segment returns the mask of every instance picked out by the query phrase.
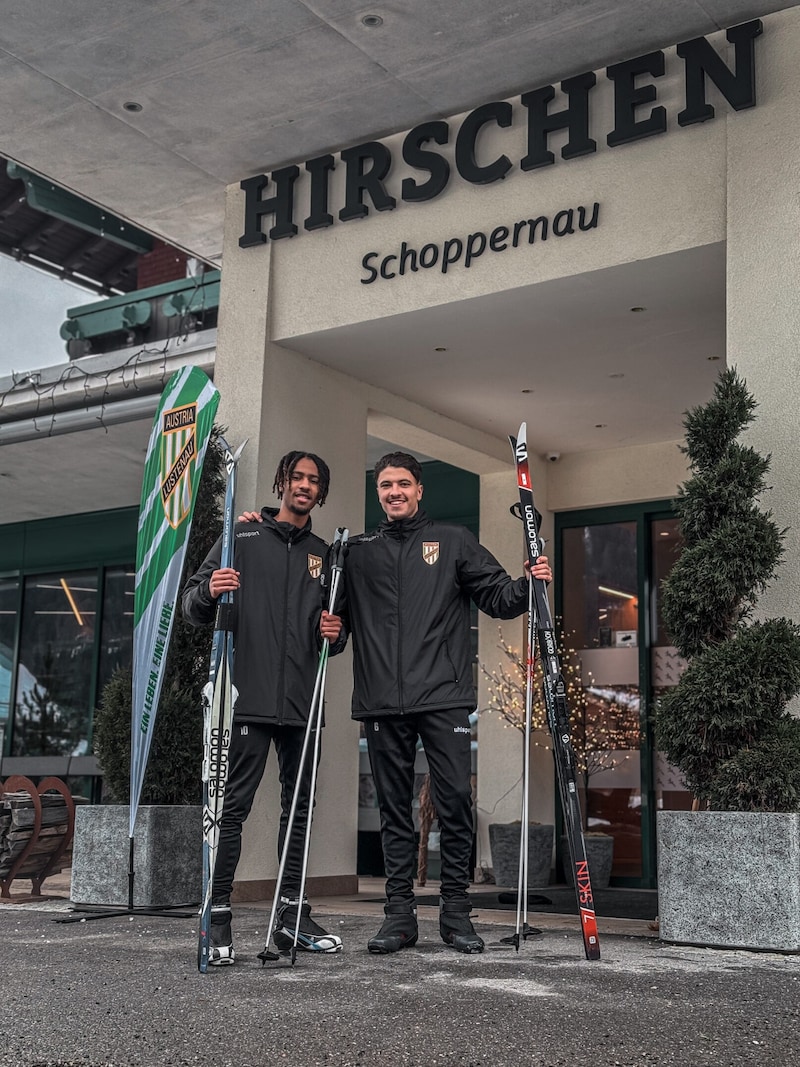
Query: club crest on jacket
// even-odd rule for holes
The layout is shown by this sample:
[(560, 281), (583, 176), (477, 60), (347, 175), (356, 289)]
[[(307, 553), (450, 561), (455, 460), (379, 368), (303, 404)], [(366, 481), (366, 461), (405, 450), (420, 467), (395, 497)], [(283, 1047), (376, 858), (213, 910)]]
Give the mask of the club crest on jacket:
[(322, 570), (322, 557), (308, 553), (308, 570), (312, 578), (317, 579), (319, 578)]
[(430, 566), (432, 566), (439, 560), (439, 553), (440, 543), (438, 542), (422, 542), (422, 557), (424, 562)]

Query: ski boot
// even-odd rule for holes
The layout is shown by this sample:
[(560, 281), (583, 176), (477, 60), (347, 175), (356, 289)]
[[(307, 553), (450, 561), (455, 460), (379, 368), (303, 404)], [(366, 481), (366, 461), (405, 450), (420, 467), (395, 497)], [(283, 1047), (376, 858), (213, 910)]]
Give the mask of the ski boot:
[(467, 953), (480, 953), (484, 951), (485, 946), (483, 941), (475, 931), (470, 920), (471, 904), (469, 900), (444, 901), (440, 902), (440, 914), (439, 921), (442, 940), (460, 952)]
[(296, 949), (305, 951), (331, 953), (339, 952), (342, 947), (342, 939), (337, 935), (331, 935), (309, 917), (311, 909), (307, 899), (290, 898), (281, 896), (272, 936), (275, 944), (279, 951), (290, 952), (295, 942), (295, 929), (297, 925), (298, 907), (300, 911), (300, 921)]
[(231, 927), (232, 912), (228, 904), (222, 905), (212, 905), (210, 924), (210, 947), (208, 960), (209, 966), (225, 966), (234, 964), (235, 958)]
[(416, 944), (418, 937), (418, 930), (416, 906), (412, 903), (394, 903), (388, 902), (384, 908), (386, 917), (378, 933), (368, 941), (368, 949), (370, 953), (379, 954), (388, 954)]

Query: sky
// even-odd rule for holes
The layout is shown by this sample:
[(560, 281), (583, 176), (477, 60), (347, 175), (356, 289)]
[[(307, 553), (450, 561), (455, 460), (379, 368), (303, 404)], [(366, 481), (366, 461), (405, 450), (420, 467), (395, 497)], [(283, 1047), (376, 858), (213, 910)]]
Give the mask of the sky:
[(64, 342), (59, 333), (60, 328), (66, 317), (66, 309), (98, 300), (93, 293), (0, 254), (0, 377), (67, 362), (68, 358)]

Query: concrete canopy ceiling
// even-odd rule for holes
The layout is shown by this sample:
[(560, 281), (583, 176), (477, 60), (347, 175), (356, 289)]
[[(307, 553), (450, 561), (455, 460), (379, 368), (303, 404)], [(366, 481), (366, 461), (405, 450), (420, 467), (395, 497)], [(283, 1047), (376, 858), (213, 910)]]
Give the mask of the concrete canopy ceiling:
[[(369, 5), (360, 0), (155, 0), (60, 0), (29, 0), (25, 5), (0, 5), (0, 153), (166, 240), (211, 262), (221, 256), (225, 187), (244, 178), (458, 112), (794, 5), (776, 0), (463, 0), (387, 0)], [(427, 310), (391, 321), (293, 338), (290, 345), (307, 355), (502, 439), (526, 417), (532, 448), (563, 453), (678, 439), (683, 410), (706, 399), (725, 356), (725, 247), (712, 246), (639, 264)], [(83, 510), (99, 498), (108, 506), (137, 503), (146, 421), (4, 448), (0, 464), (8, 521)], [(54, 502), (51, 472), (88, 469), (87, 456), (99, 443), (110, 462), (95, 470), (93, 487), (62, 477)], [(390, 352), (375, 366), (376, 331)], [(63, 361), (62, 344), (54, 337), (52, 363)], [(433, 350), (447, 348), (448, 364)]]
[[(772, 0), (545, 0), (382, 0), (239, 0), (225, 5), (216, 0), (59, 0), (29, 0), (25, 5), (0, 4), (0, 153), (194, 254), (212, 260), (221, 253), (224, 188), (244, 177), (453, 114), (483, 103), (727, 27), (794, 4)], [(138, 113), (125, 110), (126, 102), (142, 106)], [(370, 16), (383, 21), (370, 27)]]

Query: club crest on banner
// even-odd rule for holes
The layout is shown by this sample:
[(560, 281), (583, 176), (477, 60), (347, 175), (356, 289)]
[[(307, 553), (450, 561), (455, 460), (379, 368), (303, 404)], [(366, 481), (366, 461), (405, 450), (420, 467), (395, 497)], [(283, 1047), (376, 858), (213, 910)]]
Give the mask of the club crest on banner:
[(308, 569), (312, 578), (317, 579), (319, 578), (322, 570), (322, 564), (323, 562), (322, 557), (308, 553)]
[(423, 542), (422, 547), (422, 553), (423, 561), (430, 566), (432, 566), (438, 561), (440, 544), (439, 542)]
[(192, 471), (197, 451), (196, 434), (197, 405), (193, 403), (165, 411), (162, 416), (161, 439), (161, 500), (168, 523), (176, 530), (191, 511), (192, 491)]

